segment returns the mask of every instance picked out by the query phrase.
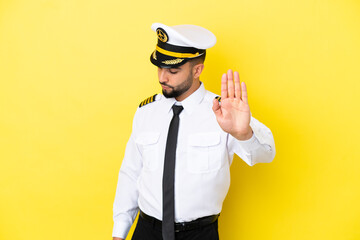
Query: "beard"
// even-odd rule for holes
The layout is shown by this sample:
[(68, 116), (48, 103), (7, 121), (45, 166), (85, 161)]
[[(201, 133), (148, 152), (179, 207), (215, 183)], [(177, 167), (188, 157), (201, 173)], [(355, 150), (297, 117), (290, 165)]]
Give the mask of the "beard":
[(175, 87), (170, 86), (165, 84), (161, 84), (171, 88), (168, 90), (162, 90), (163, 95), (167, 98), (175, 98), (180, 96), (184, 93), (189, 90), (192, 85), (193, 81), (193, 79), (190, 72), (187, 78), (184, 82), (179, 85)]

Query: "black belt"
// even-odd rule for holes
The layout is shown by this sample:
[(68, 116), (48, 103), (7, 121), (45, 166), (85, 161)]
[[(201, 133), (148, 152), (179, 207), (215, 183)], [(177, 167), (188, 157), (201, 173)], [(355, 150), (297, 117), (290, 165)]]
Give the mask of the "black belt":
[[(207, 216), (205, 217), (199, 218), (195, 220), (188, 222), (175, 223), (175, 232), (190, 230), (203, 226), (205, 226), (214, 222), (219, 218), (220, 212), (219, 214)], [(140, 215), (143, 219), (148, 221), (152, 223), (159, 229), (161, 229), (162, 225), (162, 221), (158, 220), (158, 219), (153, 217), (146, 214), (142, 211), (140, 209)]]

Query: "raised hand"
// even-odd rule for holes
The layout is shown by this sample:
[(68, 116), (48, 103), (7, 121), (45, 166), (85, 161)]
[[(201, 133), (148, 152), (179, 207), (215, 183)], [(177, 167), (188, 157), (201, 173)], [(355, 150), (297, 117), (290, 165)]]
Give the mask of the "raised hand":
[(235, 71), (234, 74), (234, 82), (233, 79), (233, 73), (231, 69), (226, 73), (222, 74), (221, 85), (221, 104), (214, 98), (213, 105), (213, 110), (216, 116), (216, 118), (221, 128), (226, 132), (230, 134), (239, 140), (246, 140), (252, 137), (253, 132), (249, 124), (251, 119), (250, 110), (248, 103), (247, 91), (245, 83), (246, 82), (242, 82), (240, 87), (239, 73)]

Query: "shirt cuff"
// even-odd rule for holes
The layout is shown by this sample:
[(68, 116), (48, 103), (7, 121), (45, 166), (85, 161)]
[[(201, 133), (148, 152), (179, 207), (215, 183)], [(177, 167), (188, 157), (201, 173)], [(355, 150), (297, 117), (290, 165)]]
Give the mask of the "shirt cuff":
[(257, 139), (254, 130), (252, 136), (250, 139), (244, 140), (239, 140), (235, 138), (236, 141), (240, 146), (243, 149), (248, 153), (249, 153), (253, 150), (259, 147), (259, 143)]
[(112, 237), (116, 237), (124, 239), (126, 239), (126, 238), (131, 227), (132, 226), (127, 223), (123, 222), (114, 222), (113, 230), (112, 235)]

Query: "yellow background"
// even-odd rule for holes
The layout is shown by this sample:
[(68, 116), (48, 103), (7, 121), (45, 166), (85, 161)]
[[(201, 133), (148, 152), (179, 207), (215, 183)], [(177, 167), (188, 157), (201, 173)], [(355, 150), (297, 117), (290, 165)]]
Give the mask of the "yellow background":
[[(248, 166), (239, 158), (235, 159), (231, 168), (231, 185), (219, 221), (220, 239), (273, 240), (334, 239), (349, 240), (360, 239), (360, 156), (359, 152), (360, 22), (360, 2), (353, 0), (282, 0), (186, 1), (50, 0), (2, 0), (0, 4), (0, 234), (0, 240), (39, 239), (111, 239), (113, 223), (112, 210), (118, 174), (127, 140), (130, 134), (133, 115), (140, 101), (160, 91), (156, 69), (148, 60), (156, 44), (156, 34), (149, 28), (154, 21), (169, 25), (194, 24), (210, 29), (217, 37), (218, 43), (208, 51), (205, 69), (201, 79), (209, 90), (219, 94), (221, 74), (230, 68), (239, 71), (241, 80), (247, 83), (250, 108), (254, 117), (269, 127), (274, 135), (277, 153), (273, 163)], [(134, 224), (128, 238), (132, 235)]]

